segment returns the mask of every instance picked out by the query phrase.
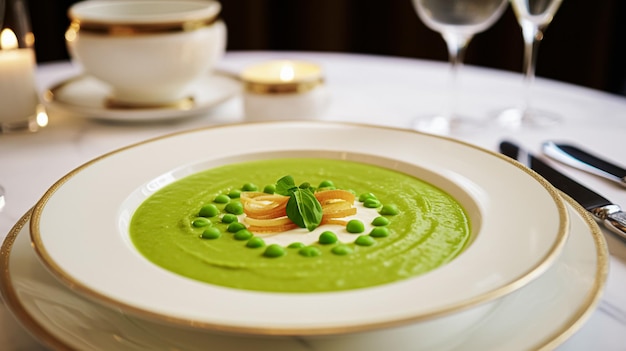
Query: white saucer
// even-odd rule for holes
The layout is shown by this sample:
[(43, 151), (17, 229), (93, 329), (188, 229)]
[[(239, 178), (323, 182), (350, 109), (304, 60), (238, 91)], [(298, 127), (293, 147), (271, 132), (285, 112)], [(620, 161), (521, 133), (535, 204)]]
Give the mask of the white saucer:
[(241, 90), (241, 83), (231, 75), (219, 73), (215, 73), (202, 78), (191, 90), (190, 99), (186, 103), (176, 104), (160, 107), (137, 107), (109, 106), (108, 101), (111, 91), (110, 87), (93, 77), (86, 75), (78, 75), (63, 81), (49, 88), (43, 95), (43, 100), (47, 105), (60, 108), (87, 118), (118, 121), (154, 121), (174, 119), (197, 115), (207, 111), (219, 104), (237, 95)]
[[(433, 330), (433, 336), (416, 336), (413, 329), (420, 324), (363, 333), (329, 337), (280, 337), (276, 338), (221, 334), (192, 330), (145, 320), (127, 315), (118, 310), (107, 308), (83, 298), (55, 279), (39, 262), (30, 245), (28, 232), (30, 213), (26, 214), (9, 233), (2, 246), (0, 261), (5, 268), (0, 273), (0, 290), (9, 309), (26, 328), (48, 346), (62, 350), (78, 349), (85, 350), (196, 350), (217, 349), (221, 350), (298, 351), (380, 350), (387, 349), (398, 351), (411, 350), (504, 350), (513, 351), (522, 350), (553, 349), (573, 334), (586, 320), (599, 302), (608, 273), (608, 252), (602, 233), (591, 217), (571, 199), (566, 198), (571, 221), (570, 235), (561, 257), (540, 277), (512, 294), (505, 296), (489, 315), (471, 328), (451, 336), (446, 326)], [(456, 315), (440, 319), (454, 322)]]

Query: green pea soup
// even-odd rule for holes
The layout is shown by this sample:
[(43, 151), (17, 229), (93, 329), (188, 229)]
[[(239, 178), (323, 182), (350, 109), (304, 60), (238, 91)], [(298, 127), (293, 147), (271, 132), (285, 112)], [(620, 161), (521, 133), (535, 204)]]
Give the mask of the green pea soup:
[[(461, 204), (449, 194), (438, 187), (403, 172), (360, 162), (321, 158), (277, 158), (227, 164), (195, 173), (164, 186), (142, 202), (133, 214), (129, 228), (132, 243), (146, 259), (168, 271), (199, 281), (230, 288), (271, 292), (305, 293), (338, 291), (371, 287), (415, 277), (448, 263), (460, 254), (471, 239), (470, 218)], [(346, 227), (323, 225), (318, 229), (325, 234), (320, 241), (305, 244), (297, 243), (295, 237), (291, 245), (271, 244), (272, 236), (279, 235), (289, 243), (290, 231), (278, 234), (246, 233), (234, 216), (226, 212), (227, 207), (240, 204), (238, 194), (247, 189), (271, 189), (278, 179), (289, 174), (299, 183), (307, 182), (314, 186), (329, 180), (338, 188), (353, 191), (356, 195), (370, 193), (377, 202), (370, 201), (372, 211), (378, 211), (375, 228), (351, 234)], [(335, 233), (344, 233), (343, 240), (335, 240)], [(232, 233), (227, 228), (237, 224), (239, 228)], [(364, 196), (362, 204), (372, 197)], [(389, 206), (385, 212), (382, 206)]]

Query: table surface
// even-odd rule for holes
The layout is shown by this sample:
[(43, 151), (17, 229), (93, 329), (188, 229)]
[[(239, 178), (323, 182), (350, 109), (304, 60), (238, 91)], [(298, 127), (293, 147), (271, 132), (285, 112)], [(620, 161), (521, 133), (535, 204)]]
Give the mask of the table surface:
[[(158, 123), (126, 124), (97, 121), (55, 109), (49, 110), (50, 124), (38, 133), (0, 135), (0, 184), (6, 189), (6, 206), (0, 214), (0, 240), (53, 183), (73, 169), (102, 154), (152, 137), (209, 125), (244, 122), (241, 97), (235, 97), (200, 116)], [(354, 122), (408, 128), (415, 117), (442, 111), (446, 101), (447, 67), (444, 63), (389, 57), (332, 53), (283, 52), (228, 52), (220, 64), (220, 69), (236, 73), (249, 64), (277, 58), (305, 59), (320, 64), (324, 70), (331, 104), (320, 120)], [(539, 78), (533, 90), (534, 107), (557, 112), (563, 119), (559, 125), (548, 128), (511, 130), (489, 127), (477, 133), (452, 136), (495, 151), (500, 140), (507, 138), (537, 152), (542, 142), (548, 140), (570, 141), (582, 145), (622, 164), (626, 164), (626, 156), (620, 144), (626, 134), (626, 98), (589, 89)], [(604, 230), (610, 253), (610, 268), (606, 288), (597, 309), (577, 333), (558, 348), (559, 351), (586, 350), (626, 350), (626, 242)], [(502, 108), (522, 104), (522, 78), (520, 74), (466, 66), (460, 71), (458, 110), (472, 118), (486, 118)], [(4, 305), (0, 304), (0, 344), (4, 351), (45, 349), (23, 329)], [(556, 165), (562, 170), (615, 202), (626, 206), (626, 189), (580, 171)], [(79, 68), (68, 62), (55, 62), (40, 65), (37, 72), (38, 84), (41, 91), (80, 72)]]

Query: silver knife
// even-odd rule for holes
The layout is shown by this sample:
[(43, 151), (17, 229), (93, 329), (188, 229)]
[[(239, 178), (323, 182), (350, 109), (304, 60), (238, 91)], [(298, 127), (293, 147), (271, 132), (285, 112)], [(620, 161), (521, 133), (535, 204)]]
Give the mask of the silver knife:
[(622, 211), (619, 205), (613, 203), (607, 199), (573, 180), (558, 171), (540, 159), (534, 156), (513, 143), (506, 141), (500, 142), (500, 152), (520, 162), (536, 172), (557, 188), (570, 196), (594, 216), (596, 220), (602, 223), (609, 229), (620, 236), (621, 238), (626, 239), (626, 213)]
[(626, 187), (626, 169), (616, 164), (573, 145), (549, 141), (542, 144), (542, 150), (545, 155), (560, 162), (616, 182), (622, 186)]

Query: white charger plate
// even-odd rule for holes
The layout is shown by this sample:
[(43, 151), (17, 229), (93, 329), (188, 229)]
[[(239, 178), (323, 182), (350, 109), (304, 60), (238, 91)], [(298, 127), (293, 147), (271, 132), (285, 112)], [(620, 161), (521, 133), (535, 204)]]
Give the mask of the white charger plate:
[(421, 323), (391, 329), (343, 336), (302, 338), (298, 337), (285, 337), (275, 338), (227, 335), (170, 326), (130, 316), (117, 309), (110, 309), (84, 298), (56, 280), (38, 260), (30, 245), (28, 233), (29, 212), (18, 222), (5, 239), (0, 254), (0, 261), (5, 268), (0, 274), (0, 291), (9, 309), (29, 331), (46, 345), (57, 350), (165, 350), (178, 349), (190, 351), (206, 349), (272, 351), (330, 351), (359, 350), (363, 351), (387, 349), (398, 351), (437, 350), (472, 350), (493, 351), (505, 349), (509, 351), (544, 350), (554, 349), (578, 330), (593, 312), (601, 296), (608, 273), (608, 252), (602, 233), (593, 219), (571, 199), (567, 198), (571, 224), (569, 238), (560, 257), (543, 275), (511, 295), (504, 297), (488, 316), (474, 326), (451, 336), (446, 326), (459, 323), (457, 314), (441, 318), (438, 322), (440, 327), (425, 335)]
[[(51, 187), (33, 209), (31, 236), (37, 253), (44, 264), (63, 282), (85, 296), (136, 315), (198, 328), (253, 334), (290, 335), (317, 335), (346, 333), (430, 319), (492, 301), (523, 286), (543, 273), (557, 257), (567, 238), (568, 218), (564, 203), (554, 188), (533, 172), (504, 156), (451, 139), (406, 130), (354, 124), (310, 122), (274, 122), (223, 126), (180, 133), (146, 142), (104, 155), (74, 170)], [(475, 230), (473, 243), (450, 263), (427, 274), (391, 284), (349, 291), (308, 294), (265, 293), (224, 288), (188, 279), (155, 266), (137, 252), (130, 241), (127, 228), (134, 209), (146, 198), (164, 185), (200, 170), (223, 164), (266, 157), (286, 157), (304, 155), (353, 160), (400, 170), (432, 183), (454, 196), (467, 209)]]
[(104, 120), (134, 122), (170, 120), (193, 116), (207, 111), (235, 96), (241, 92), (241, 83), (233, 77), (227, 74), (217, 72), (203, 77), (190, 89), (189, 97), (193, 99), (193, 102), (186, 104), (157, 107), (134, 107), (108, 106), (107, 101), (111, 93), (111, 87), (89, 75), (83, 74), (69, 78), (47, 89), (43, 95), (43, 100), (47, 105), (63, 109), (77, 114), (83, 117)]

